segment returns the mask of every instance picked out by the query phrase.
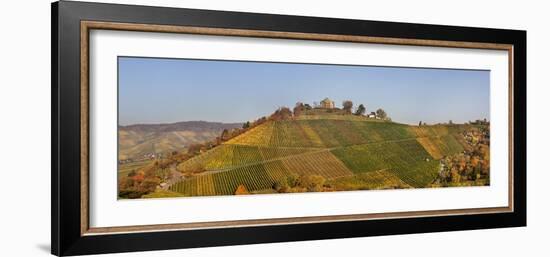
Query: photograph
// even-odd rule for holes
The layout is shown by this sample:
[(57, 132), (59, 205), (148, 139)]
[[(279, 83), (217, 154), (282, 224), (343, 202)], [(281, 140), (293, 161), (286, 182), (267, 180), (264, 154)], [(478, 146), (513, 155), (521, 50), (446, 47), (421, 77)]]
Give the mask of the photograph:
[[(523, 252), (544, 240), (528, 240), (511, 250), (520, 232), (522, 238), (544, 238), (546, 210), (530, 205), (536, 211), (527, 213), (527, 191), (531, 189), (530, 202), (543, 202), (546, 178), (538, 177), (527, 188), (528, 174), (549, 175), (535, 170), (543, 165), (527, 165), (528, 158), (544, 164), (544, 152), (528, 146), (541, 141), (545, 126), (527, 126), (528, 106), (547, 99), (535, 92), (528, 103), (527, 72), (545, 66), (535, 61), (527, 70), (528, 49), (545, 49), (539, 31), (545, 31), (538, 15), (509, 19), (529, 12), (516, 6), (500, 5), (500, 12), (491, 12), (492, 5), (478, 6), (478, 12), (450, 10), (430, 3), (384, 11), (359, 4), (310, 5), (291, 2), (270, 9), (253, 3), (242, 5), (167, 3), (105, 3), (62, 1), (52, 3), (50, 13), (28, 23), (32, 29), (15, 26), (17, 43), (37, 57), (45, 56), (44, 70), (15, 53), (11, 66), (27, 67), (20, 73), (5, 75), (34, 88), (49, 80), (36, 74), (49, 75), (52, 83), (41, 91), (7, 82), (7, 90), (21, 90), (21, 97), (9, 97), (5, 110), (19, 120), (2, 127), (24, 134), (4, 133), (14, 146), (4, 148), (12, 154), (6, 170), (21, 175), (21, 163), (49, 163), (49, 172), (34, 172), (30, 192), (19, 198), (7, 193), (8, 207), (31, 201), (27, 212), (49, 210), (51, 215), (14, 224), (18, 217), (8, 217), (8, 233), (34, 236), (35, 247), (13, 244), (10, 251), (33, 257), (39, 251), (59, 256), (155, 251), (172, 256), (191, 253), (218, 256), (222, 246), (225, 255), (311, 255), (311, 249), (318, 249), (316, 255), (333, 256), (344, 248), (378, 254), (423, 255), (450, 251), (447, 242), (471, 246), (453, 251), (456, 256)], [(29, 147), (22, 140), (34, 134), (44, 147), (28, 158)], [(530, 108), (532, 121), (545, 121), (544, 108)], [(19, 178), (9, 178), (10, 192), (21, 192)], [(36, 41), (42, 33), (52, 41)], [(43, 101), (50, 109), (31, 105)], [(546, 85), (534, 77), (533, 85)], [(15, 111), (28, 110), (23, 116)]]
[(435, 194), (444, 187), (473, 187), (490, 186), (490, 70), (376, 66), (334, 64), (163, 58), (135, 56), (118, 56), (118, 200), (130, 199), (324, 192), (367, 190), (411, 190), (428, 187)]

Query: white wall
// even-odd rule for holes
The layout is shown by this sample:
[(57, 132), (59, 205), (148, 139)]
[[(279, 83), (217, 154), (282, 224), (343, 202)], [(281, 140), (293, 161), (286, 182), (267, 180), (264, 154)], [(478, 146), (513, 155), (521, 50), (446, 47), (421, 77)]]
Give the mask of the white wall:
[[(155, 256), (288, 256), (303, 255), (330, 256), (357, 255), (448, 256), (543, 255), (548, 252), (547, 248), (550, 211), (548, 204), (550, 174), (545, 164), (548, 157), (545, 145), (549, 145), (548, 120), (550, 81), (548, 75), (550, 52), (550, 34), (544, 24), (550, 22), (544, 1), (421, 1), (357, 1), (341, 0), (328, 2), (297, 0), (255, 1), (251, 0), (213, 1), (200, 0), (188, 1), (119, 0), (111, 2), (150, 4), (196, 8), (345, 18), (519, 29), (528, 29), (528, 107), (529, 111), (528, 130), (529, 173), (528, 178), (528, 228), (501, 229), (332, 240), (209, 248), (155, 252)], [(45, 256), (49, 253), (50, 215), (50, 12), (50, 1), (46, 0), (30, 1), (8, 1), (3, 4), (0, 20), (2, 34), (0, 42), (0, 61), (2, 69), (0, 76), (0, 172), (2, 180), (0, 191), (2, 206), (0, 213), (0, 256)], [(151, 252), (122, 254), (117, 256), (151, 256)]]

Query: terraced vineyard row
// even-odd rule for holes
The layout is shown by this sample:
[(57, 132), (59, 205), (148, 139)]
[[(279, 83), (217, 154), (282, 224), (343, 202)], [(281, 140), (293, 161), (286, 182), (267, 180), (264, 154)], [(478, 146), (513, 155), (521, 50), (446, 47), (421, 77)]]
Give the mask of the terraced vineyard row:
[[(171, 186), (170, 190), (191, 196), (220, 195), (229, 195), (233, 194), (239, 185), (243, 185), (250, 191), (255, 191), (271, 189), (275, 183), (292, 174), (301, 175), (319, 175), (324, 177), (330, 179), (354, 175), (344, 164), (328, 151), (310, 153), (282, 160), (277, 160), (259, 164), (242, 167), (222, 172), (200, 175), (175, 184)], [(214, 188), (208, 190), (200, 189), (202, 186)]]
[(210, 195), (216, 195), (215, 185), (212, 176), (197, 176), (192, 179), (185, 181), (180, 182), (175, 184), (170, 187), (170, 190), (176, 192), (183, 194), (187, 196)]
[(431, 137), (417, 138), (417, 140), (430, 154), (434, 159), (441, 159), (442, 157), (458, 153), (464, 150), (464, 146), (457, 140), (456, 136), (452, 135), (447, 135), (439, 137)]
[(307, 152), (313, 149), (299, 148), (295, 149), (289, 148), (280, 148), (264, 147), (240, 145), (223, 144), (207, 152), (197, 156), (178, 165), (178, 170), (183, 172), (200, 170), (202, 168), (206, 170), (219, 170), (273, 159)]
[(431, 137), (447, 135), (459, 131), (459, 126), (441, 126), (414, 127), (402, 124), (387, 122), (379, 122), (365, 120), (327, 119), (300, 119), (298, 120), (292, 120), (268, 122), (256, 127), (245, 133), (227, 142), (227, 144), (280, 147), (313, 147), (317, 148), (330, 147), (345, 146), (411, 138), (422, 137)]
[(436, 177), (438, 173), (438, 169), (440, 164), (436, 161), (431, 161), (429, 162), (418, 162), (413, 165), (403, 165), (403, 163), (392, 163), (390, 171), (402, 180), (411, 186), (420, 188), (426, 186), (432, 182)]
[(463, 150), (467, 150), (471, 151), (472, 145), (469, 144), (462, 134), (453, 134), (454, 137), (459, 145), (463, 147), (462, 148)]
[(471, 127), (470, 125), (434, 125), (432, 126), (410, 126), (409, 129), (413, 134), (414, 132), (415, 137), (438, 137), (453, 134), (457, 134), (461, 132), (465, 129)]
[(407, 128), (409, 126), (394, 123), (382, 122), (360, 121), (334, 120), (311, 120), (307, 121), (302, 121), (313, 129), (323, 140), (324, 145), (328, 147), (345, 146), (370, 143), (391, 140), (397, 140), (414, 137), (414, 134), (410, 133)]
[(328, 151), (318, 152), (319, 153), (306, 154), (282, 160), (287, 173), (292, 173), (300, 175), (320, 175), (327, 179), (332, 179), (340, 177), (353, 175), (352, 173), (341, 161)]
[(270, 142), (269, 140), (271, 137), (273, 132), (274, 124), (273, 122), (268, 122), (251, 129), (244, 134), (231, 139), (225, 143), (229, 144), (246, 145), (265, 146), (270, 146)]
[[(285, 176), (277, 166), (278, 165), (269, 165), (257, 164), (223, 172), (201, 175), (182, 181), (171, 186), (170, 190), (190, 196), (228, 195), (233, 195), (239, 185), (243, 185), (250, 191), (262, 190), (272, 188), (273, 184), (281, 177)], [(199, 189), (204, 186), (212, 186), (213, 190), (201, 190)], [(268, 169), (275, 169), (277, 172), (270, 173)], [(204, 185), (206, 181), (208, 184)]]
[(375, 171), (357, 174), (353, 176), (340, 178), (334, 180), (329, 182), (332, 188), (337, 191), (348, 190), (368, 190), (377, 189), (400, 188), (411, 188), (411, 186), (406, 183), (399, 178), (391, 172), (386, 170), (378, 170), (380, 171)]
[(224, 167), (228, 167), (233, 165), (233, 151), (232, 146), (221, 145), (217, 147), (199, 155), (184, 162), (180, 163), (177, 167), (178, 170), (182, 172), (195, 171), (203, 170), (204, 169), (208, 170), (219, 169)]
[(301, 127), (301, 122), (293, 121), (278, 121), (274, 123), (274, 128), (273, 132), (271, 136), (268, 140), (270, 146), (279, 147), (324, 147), (323, 143), (319, 139), (321, 139), (309, 130), (309, 133)]
[(216, 173), (212, 175), (215, 185), (217, 191), (224, 195), (229, 195), (234, 194), (235, 190), (239, 185), (243, 185), (250, 191), (260, 190), (264, 189), (271, 188), (275, 182), (271, 178), (263, 165), (252, 165), (224, 172)]
[(433, 160), (426, 161), (426, 158), (431, 159), (430, 155), (425, 151), (423, 147), (414, 140), (408, 140), (399, 142), (387, 142), (383, 143), (348, 147), (337, 149), (332, 151), (346, 166), (356, 173), (370, 172), (378, 170), (387, 169), (411, 186), (418, 187), (422, 187), (430, 183), (437, 174), (438, 162)]

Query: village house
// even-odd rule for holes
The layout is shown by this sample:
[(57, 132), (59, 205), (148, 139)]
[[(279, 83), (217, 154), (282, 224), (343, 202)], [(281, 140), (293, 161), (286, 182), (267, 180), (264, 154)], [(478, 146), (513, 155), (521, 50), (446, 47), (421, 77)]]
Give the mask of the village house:
[(377, 118), (377, 116), (375, 112), (371, 112), (365, 116), (369, 117), (367, 118)]
[(328, 98), (326, 98), (320, 102), (320, 108), (327, 109), (334, 109), (335, 107), (334, 101), (333, 101)]

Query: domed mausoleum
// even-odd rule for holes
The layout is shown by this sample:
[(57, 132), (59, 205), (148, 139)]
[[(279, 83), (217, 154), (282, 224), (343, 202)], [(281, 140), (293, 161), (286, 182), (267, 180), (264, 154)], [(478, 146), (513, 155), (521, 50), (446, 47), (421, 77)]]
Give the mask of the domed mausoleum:
[(333, 101), (328, 98), (326, 98), (320, 102), (320, 107), (326, 109), (331, 109), (335, 108), (334, 101)]

